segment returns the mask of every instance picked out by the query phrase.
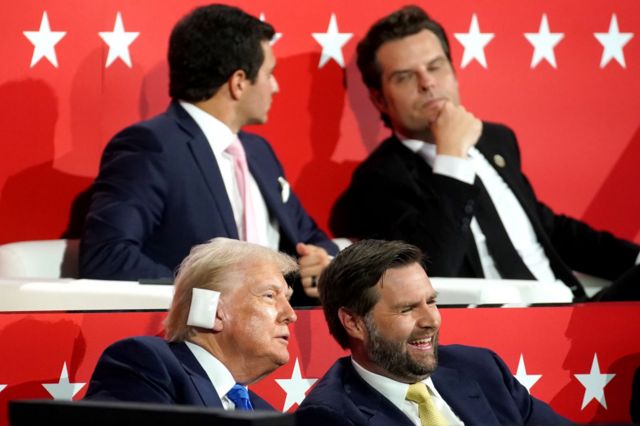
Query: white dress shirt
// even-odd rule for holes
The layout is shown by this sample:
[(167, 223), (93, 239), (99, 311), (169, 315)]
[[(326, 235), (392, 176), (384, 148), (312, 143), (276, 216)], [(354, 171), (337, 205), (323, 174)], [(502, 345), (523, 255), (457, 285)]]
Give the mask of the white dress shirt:
[[(421, 426), (419, 415), (418, 403), (406, 400), (406, 394), (409, 388), (409, 384), (396, 381), (390, 378), (376, 374), (366, 369), (351, 358), (352, 363), (356, 371), (362, 379), (388, 399), (391, 403), (403, 412), (417, 426)], [(462, 425), (464, 424), (457, 416), (438, 392), (433, 383), (430, 377), (422, 381), (427, 387), (434, 405), (447, 421), (449, 425)]]
[[(243, 239), (243, 202), (235, 178), (233, 157), (225, 151), (237, 136), (221, 121), (192, 104), (180, 100), (180, 104), (193, 119), (203, 132), (211, 148), (219, 168), (232, 209), (240, 238)], [(270, 216), (266, 203), (253, 176), (251, 175), (248, 188), (252, 201), (254, 213), (257, 222), (256, 226), (258, 241), (255, 242), (267, 247), (278, 250), (280, 241), (279, 226), (276, 218)]]
[[(485, 187), (497, 211), (501, 221), (511, 241), (525, 264), (537, 280), (549, 282), (556, 281), (556, 277), (551, 269), (549, 261), (524, 210), (514, 194), (495, 169), (479, 151), (474, 146), (469, 150), (468, 158), (463, 158), (436, 154), (436, 145), (422, 141), (405, 139), (399, 136), (405, 146), (422, 157), (431, 167), (434, 173), (448, 176), (473, 185), (476, 174)], [(501, 278), (487, 247), (486, 238), (474, 216), (471, 223), (471, 229), (477, 248), (484, 274), (486, 278)]]
[(198, 345), (191, 342), (185, 342), (187, 346), (193, 354), (206, 373), (220, 399), (225, 410), (235, 410), (235, 405), (226, 395), (236, 383), (236, 382), (229, 370), (216, 358), (209, 352)]

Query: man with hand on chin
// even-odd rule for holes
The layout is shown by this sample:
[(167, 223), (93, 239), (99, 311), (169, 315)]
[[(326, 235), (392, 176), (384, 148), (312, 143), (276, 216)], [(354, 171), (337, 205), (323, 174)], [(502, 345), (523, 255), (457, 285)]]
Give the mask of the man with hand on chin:
[(284, 276), (297, 271), (296, 261), (288, 256), (265, 247), (232, 239), (217, 238), (208, 243), (194, 247), (182, 264), (175, 281), (175, 292), (166, 322), (166, 339), (148, 336), (129, 338), (115, 343), (106, 349), (98, 362), (91, 379), (85, 400), (112, 400), (202, 406), (232, 410), (274, 409), (265, 401), (246, 388), (288, 362), (289, 324), (296, 322), (296, 315), (288, 301), (292, 291), (285, 281)]
[(519, 147), (513, 131), (504, 125), (480, 121), (461, 104), (457, 79), (445, 30), (418, 6), (406, 6), (381, 19), (373, 25), (357, 48), (357, 63), (372, 100), (393, 135), (380, 144), (355, 171), (349, 187), (333, 207), (330, 226), (335, 236), (359, 239), (374, 238), (405, 241), (417, 246), (429, 255), (431, 276), (537, 280), (549, 282), (560, 281), (570, 288), (576, 301), (586, 300), (586, 293), (572, 272), (577, 271), (615, 282), (598, 296), (597, 300), (640, 300), (640, 246), (593, 229), (583, 222), (554, 212), (537, 198), (532, 186), (522, 171)]
[(436, 303), (436, 294), (425, 271), (422, 252), (415, 246), (396, 241), (362, 240), (343, 250), (324, 271), (319, 283), (320, 297), (330, 332), (342, 347), (351, 350), (351, 356), (339, 359), (309, 393), (296, 412), (298, 423), (305, 425), (489, 425), (558, 425), (571, 423), (556, 413), (545, 403), (531, 396), (511, 373), (503, 361), (494, 353), (486, 349), (457, 345), (437, 347), (441, 319)]

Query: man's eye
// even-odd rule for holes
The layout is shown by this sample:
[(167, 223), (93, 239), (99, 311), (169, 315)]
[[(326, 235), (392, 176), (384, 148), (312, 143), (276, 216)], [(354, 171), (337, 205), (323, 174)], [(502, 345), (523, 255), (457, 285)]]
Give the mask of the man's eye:
[(413, 309), (413, 307), (405, 307), (400, 310), (401, 313), (408, 313), (412, 311)]
[(271, 299), (275, 298), (275, 293), (273, 292), (267, 292), (266, 294), (265, 292), (263, 296), (267, 298)]
[(400, 74), (396, 74), (395, 78), (394, 76), (394, 81), (397, 83), (402, 83), (408, 81), (413, 74), (409, 73), (404, 73)]

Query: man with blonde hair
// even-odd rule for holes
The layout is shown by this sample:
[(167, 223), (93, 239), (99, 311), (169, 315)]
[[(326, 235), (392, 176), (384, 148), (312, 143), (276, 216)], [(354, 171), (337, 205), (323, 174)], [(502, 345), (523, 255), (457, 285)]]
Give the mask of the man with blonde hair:
[(246, 387), (288, 362), (289, 324), (296, 321), (296, 315), (289, 302), (291, 291), (285, 280), (286, 275), (297, 271), (296, 262), (289, 256), (258, 245), (225, 238), (216, 238), (205, 244), (194, 247), (181, 265), (175, 283), (175, 293), (166, 323), (166, 339), (148, 336), (129, 338), (115, 343), (106, 349), (98, 362), (90, 383), (86, 399), (131, 401), (204, 406), (229, 410), (274, 409), (267, 403)]

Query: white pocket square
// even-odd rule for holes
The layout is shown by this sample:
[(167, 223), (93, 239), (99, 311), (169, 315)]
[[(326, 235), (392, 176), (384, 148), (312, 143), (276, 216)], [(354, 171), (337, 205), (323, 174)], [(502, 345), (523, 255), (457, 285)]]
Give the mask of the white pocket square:
[(283, 203), (287, 202), (290, 196), (290, 186), (287, 180), (283, 177), (278, 177), (278, 182), (280, 183), (281, 189), (281, 195)]

